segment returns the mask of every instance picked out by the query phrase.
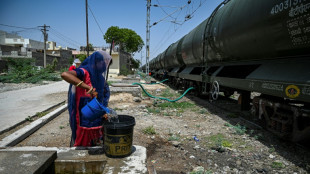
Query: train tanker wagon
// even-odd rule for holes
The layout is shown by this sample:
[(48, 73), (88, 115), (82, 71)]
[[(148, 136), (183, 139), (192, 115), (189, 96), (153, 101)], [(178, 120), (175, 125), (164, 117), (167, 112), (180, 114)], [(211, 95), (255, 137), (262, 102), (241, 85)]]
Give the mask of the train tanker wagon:
[[(226, 0), (219, 5), (207, 19), (178, 41), (172, 44), (159, 56), (155, 58), (155, 62), (162, 62), (157, 67), (156, 71), (167, 71), (168, 78), (173, 80), (179, 86), (187, 87), (194, 86), (197, 94), (207, 93), (212, 100), (216, 100), (221, 91), (227, 96), (231, 95), (235, 90), (241, 94), (241, 109), (250, 111), (267, 129), (283, 138), (295, 141), (310, 139), (310, 0)], [(251, 92), (257, 92), (261, 95), (251, 99)]]

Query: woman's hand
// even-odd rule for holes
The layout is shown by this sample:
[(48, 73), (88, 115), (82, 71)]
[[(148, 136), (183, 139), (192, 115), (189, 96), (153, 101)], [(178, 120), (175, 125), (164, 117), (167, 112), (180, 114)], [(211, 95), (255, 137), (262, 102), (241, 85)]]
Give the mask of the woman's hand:
[(92, 98), (96, 97), (96, 99), (98, 95), (98, 91), (97, 93), (95, 88), (92, 89), (94, 90), (90, 93), (91, 97)]
[(87, 91), (87, 95), (88, 93), (91, 97), (92, 98), (96, 97), (97, 99), (98, 93), (97, 91), (96, 93), (96, 88), (90, 87), (91, 88)]

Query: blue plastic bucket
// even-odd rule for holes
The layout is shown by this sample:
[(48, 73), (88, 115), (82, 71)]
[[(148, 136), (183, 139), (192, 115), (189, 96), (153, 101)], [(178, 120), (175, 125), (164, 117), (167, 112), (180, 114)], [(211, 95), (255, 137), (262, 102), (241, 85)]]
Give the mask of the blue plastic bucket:
[(91, 120), (95, 120), (95, 119), (100, 117), (102, 116), (104, 116), (102, 115), (106, 113), (106, 109), (101, 103), (100, 104), (96, 98), (94, 98), (84, 106), (81, 110), (82, 116), (86, 119)]

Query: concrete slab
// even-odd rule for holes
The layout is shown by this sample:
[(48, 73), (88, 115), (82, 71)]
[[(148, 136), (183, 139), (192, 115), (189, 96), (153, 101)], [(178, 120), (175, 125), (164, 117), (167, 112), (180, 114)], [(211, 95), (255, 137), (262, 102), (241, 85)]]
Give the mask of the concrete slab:
[[(99, 173), (114, 174), (135, 174), (137, 173), (142, 174), (147, 173), (146, 158), (146, 148), (141, 146), (133, 145), (135, 150), (129, 157), (121, 158), (109, 158), (104, 155), (101, 147), (81, 148), (76, 148), (62, 147), (58, 148), (54, 147), (10, 147), (5, 149), (1, 149), (0, 152), (4, 151), (8, 152), (9, 151), (27, 151), (31, 152), (38, 151), (57, 151), (57, 158), (55, 161), (55, 173), (70, 173), (70, 170), (79, 171), (82, 173), (97, 173), (99, 170)], [(15, 165), (15, 161), (13, 160), (8, 162), (11, 166)]]
[(66, 81), (61, 81), (50, 84), (17, 90), (0, 93), (0, 121), (1, 119), (0, 126), (0, 132), (7, 130), (12, 127), (25, 120), (29, 116), (34, 116), (37, 112), (41, 112), (46, 110), (51, 107), (64, 101), (62, 97), (54, 97), (59, 93), (68, 91), (69, 85)]
[(126, 85), (123, 87), (117, 87), (111, 86), (110, 88), (110, 92), (111, 94), (120, 93), (130, 93), (135, 97), (141, 97), (141, 88), (139, 87), (127, 87), (128, 85), (126, 87)]
[(12, 134), (4, 138), (0, 141), (0, 147), (14, 146), (31, 134), (54, 118), (67, 109), (67, 104), (63, 105), (51, 112), (37, 120), (34, 121), (28, 125), (18, 130)]
[(4, 151), (0, 151), (0, 173), (4, 174), (23, 173), (28, 173), (37, 174), (53, 172), (54, 169), (53, 164), (57, 157), (57, 151), (8, 151), (2, 150)]

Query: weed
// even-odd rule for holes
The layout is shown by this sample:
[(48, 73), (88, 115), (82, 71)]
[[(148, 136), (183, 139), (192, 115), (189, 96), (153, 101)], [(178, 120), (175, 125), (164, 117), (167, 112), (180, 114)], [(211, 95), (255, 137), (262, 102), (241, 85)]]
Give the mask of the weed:
[(108, 85), (111, 86), (113, 84), (111, 83), (115, 83), (111, 81), (107, 81)]
[(171, 135), (168, 139), (168, 141), (179, 141), (180, 139), (180, 137), (176, 135)]
[(29, 116), (24, 119), (27, 121), (28, 121), (32, 122), (33, 120), (34, 119), (30, 116)]
[(246, 130), (246, 127), (238, 124), (235, 126), (234, 125), (235, 132), (236, 134), (241, 135), (245, 134)]
[(198, 124), (194, 126), (198, 127), (196, 128), (200, 128), (202, 126)]
[(270, 153), (271, 153), (275, 152), (275, 148), (273, 147), (272, 147), (267, 151)]
[(222, 146), (225, 147), (231, 148), (232, 147), (232, 143), (226, 140), (223, 140), (222, 142)]
[(59, 126), (60, 129), (63, 129), (65, 127), (63, 126)]
[(232, 147), (232, 143), (228, 140), (227, 140), (223, 134), (215, 134), (217, 135), (213, 135), (209, 137), (206, 137), (207, 142), (209, 142), (210, 146), (214, 148), (229, 147), (229, 148)]
[(58, 73), (54, 73), (55, 68), (57, 64), (57, 60), (53, 60), (53, 64), (48, 66), (48, 67), (43, 69), (39, 69), (34, 66), (34, 59), (13, 59), (9, 58), (8, 60), (9, 70), (7, 74), (5, 75), (1, 75), (0, 78), (0, 82), (13, 83), (38, 83), (44, 80), (54, 81), (58, 81), (61, 80), (60, 76)]
[(246, 130), (246, 127), (241, 125), (237, 124), (234, 126), (228, 123), (225, 123), (224, 126), (230, 127), (234, 129), (236, 134), (241, 135), (245, 134)]
[(151, 108), (147, 108), (148, 112), (151, 113), (160, 113), (160, 110), (159, 109)]
[(155, 130), (153, 126), (150, 126), (146, 127), (144, 130), (143, 128), (143, 133), (149, 135), (151, 135), (156, 134)]
[(183, 115), (181, 113), (177, 112), (176, 115), (177, 117), (181, 117)]
[(164, 116), (172, 116), (172, 113), (170, 112), (166, 112), (165, 111)]
[(40, 117), (46, 116), (45, 115), (49, 112), (37, 112), (35, 115), (35, 116)]
[(284, 166), (281, 162), (272, 162), (272, 163), (271, 167), (276, 169), (280, 169), (285, 167)]
[(158, 104), (158, 107), (162, 108), (166, 108), (181, 109), (185, 109), (194, 107), (195, 105), (189, 102), (164, 102), (166, 103), (162, 103)]
[(163, 93), (159, 96), (167, 98), (169, 97), (173, 97), (174, 95), (175, 94), (169, 91), (171, 90), (167, 88), (162, 92)]
[(198, 112), (201, 114), (207, 114), (209, 112), (205, 109), (202, 109)]
[(117, 107), (113, 109), (116, 111), (122, 111), (124, 109), (118, 108)]

